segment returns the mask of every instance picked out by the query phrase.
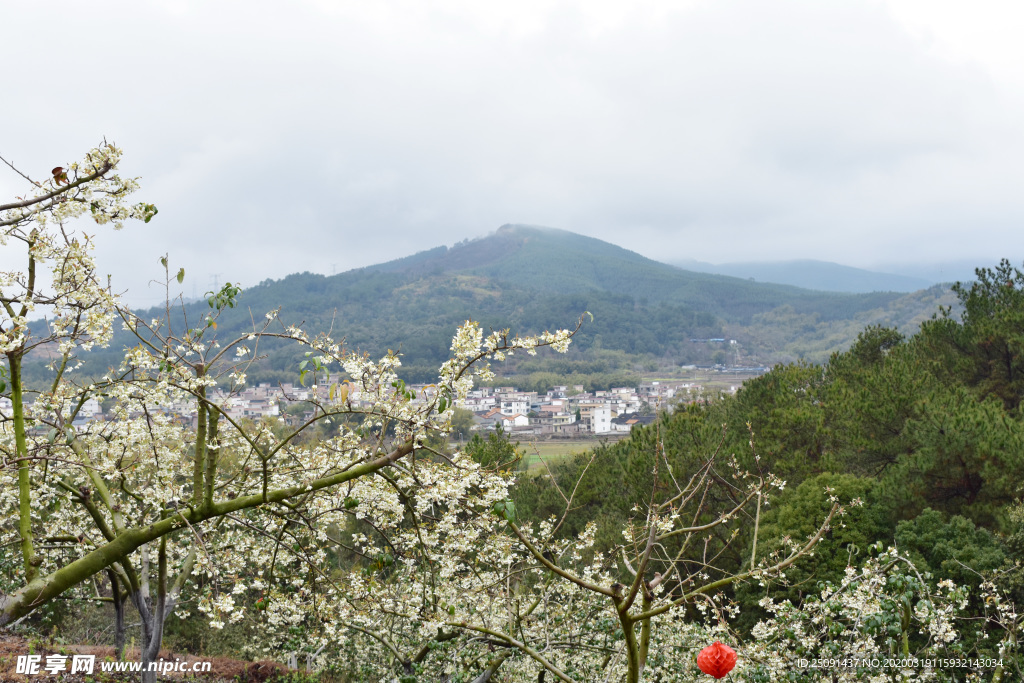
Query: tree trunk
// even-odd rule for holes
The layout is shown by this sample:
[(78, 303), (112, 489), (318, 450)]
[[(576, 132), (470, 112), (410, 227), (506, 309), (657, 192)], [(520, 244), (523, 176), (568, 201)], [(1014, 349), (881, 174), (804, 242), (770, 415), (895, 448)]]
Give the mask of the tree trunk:
[(487, 665), (484, 671), (481, 672), (471, 683), (489, 683), (494, 675), (508, 657), (509, 653), (506, 651), (493, 658)]
[(140, 613), (142, 636), (140, 644), (141, 674), (141, 683), (157, 683), (157, 671), (150, 670), (150, 666), (157, 661), (162, 642), (162, 637), (164, 626), (167, 616), (173, 612), (175, 600), (171, 597), (167, 597), (162, 600), (158, 598), (156, 608), (151, 608), (151, 599), (140, 591), (132, 593), (132, 601)]
[(115, 615), (115, 624), (114, 639), (115, 657), (117, 661), (122, 661), (124, 657), (125, 635), (124, 601), (121, 593), (120, 584), (114, 571), (108, 569), (107, 572), (111, 585), (112, 596)]

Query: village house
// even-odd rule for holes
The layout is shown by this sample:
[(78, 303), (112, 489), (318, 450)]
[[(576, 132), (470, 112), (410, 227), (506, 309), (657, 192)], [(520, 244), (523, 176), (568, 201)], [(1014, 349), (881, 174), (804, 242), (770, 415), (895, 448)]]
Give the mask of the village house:
[(607, 404), (602, 402), (591, 401), (578, 403), (577, 407), (580, 413), (580, 420), (582, 424), (582, 429), (595, 434), (607, 433), (612, 431), (611, 422), (611, 409)]
[[(521, 391), (512, 386), (494, 387), (478, 387), (470, 391), (462, 407), (473, 412), (474, 429), (487, 430), (500, 429), (514, 435), (549, 435), (606, 434), (629, 431), (637, 425), (649, 424), (656, 417), (638, 414), (646, 407), (668, 408), (674, 396), (700, 392), (697, 385), (651, 381), (636, 387), (617, 387), (587, 393), (582, 385), (558, 385), (543, 393)], [(285, 409), (316, 398), (325, 399), (337, 388), (337, 378), (318, 377), (312, 388), (296, 383), (273, 384), (265, 382), (242, 388), (230, 394), (219, 388), (212, 388), (208, 398), (221, 406), (229, 417), (236, 420), (278, 417), (290, 424), (313, 416), (312, 410)], [(74, 424), (82, 429), (92, 420), (103, 419), (102, 406), (95, 398), (84, 403)], [(169, 413), (195, 425), (197, 418), (194, 405), (187, 400), (169, 408)], [(415, 393), (414, 404), (430, 400), (436, 395), (436, 386), (424, 384), (409, 384), (406, 388)], [(366, 404), (357, 386), (347, 383), (346, 402), (355, 407)], [(0, 398), (0, 414), (10, 416), (12, 409), (10, 399)]]
[(530, 402), (527, 398), (516, 395), (501, 399), (500, 404), (500, 412), (504, 415), (509, 416), (519, 414), (524, 415), (530, 411)]
[(527, 416), (519, 413), (512, 415), (501, 415), (496, 424), (500, 424), (503, 430), (510, 431), (514, 428), (519, 427), (525, 427), (529, 425), (529, 420)]

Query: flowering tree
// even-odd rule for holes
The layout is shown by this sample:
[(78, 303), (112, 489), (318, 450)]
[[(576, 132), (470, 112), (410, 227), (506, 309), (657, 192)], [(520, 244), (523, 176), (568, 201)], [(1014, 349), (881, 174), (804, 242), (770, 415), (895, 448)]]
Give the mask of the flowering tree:
[[(137, 183), (113, 173), (122, 152), (110, 144), (92, 150), (82, 162), (53, 169), (53, 177), (42, 183), (22, 175), (33, 187), (32, 194), (0, 206), (0, 245), (24, 244), (28, 263), (25, 271), (0, 273), (0, 300), (5, 315), (0, 320), (0, 351), (5, 357), (6, 367), (0, 368), (0, 387), (10, 403), (10, 414), (4, 413), (4, 475), (10, 477), (16, 471), (16, 482), (6, 481), (3, 492), (5, 506), (17, 510), (17, 531), (22, 557), (22, 579), (26, 585), (36, 583), (43, 559), (35, 550), (36, 542), (31, 520), (33, 484), (32, 476), (39, 449), (28, 435), (33, 422), (26, 410), (22, 366), (27, 354), (44, 347), (58, 354), (59, 362), (49, 394), (57, 394), (65, 385), (65, 376), (76, 368), (74, 351), (105, 343), (110, 339), (116, 299), (98, 281), (90, 253), (90, 236), (73, 234), (64, 228), (67, 222), (89, 211), (97, 223), (113, 223), (119, 229), (127, 218), (151, 219), (157, 210), (150, 204), (128, 205), (125, 198), (137, 188)], [(29, 317), (40, 312), (48, 308), (51, 314), (45, 334), (34, 338), (30, 333)], [(18, 600), (6, 600), (0, 623), (9, 621), (8, 611)]]
[(1021, 674), (1018, 642), (1021, 618), (1013, 604), (990, 580), (980, 584), (984, 613), (976, 616), (967, 612), (968, 589), (945, 578), (934, 585), (895, 546), (884, 549), (881, 543), (871, 548), (876, 554), (858, 567), (848, 566), (843, 582), (825, 584), (798, 605), (766, 597), (759, 604), (772, 615), (754, 626), (754, 640), (742, 649), (746, 666), (740, 671), (747, 680), (835, 681), (894, 680), (909, 681), (961, 681), (968, 673), (979, 680), (982, 671), (992, 671), (990, 681), (1002, 681), (1008, 671), (1018, 679)]
[[(555, 542), (558, 521), (533, 527), (519, 527), (514, 519), (506, 519), (512, 535), (527, 559), (538, 564), (537, 573), (545, 570), (560, 589), (585, 598), (591, 610), (609, 615), (603, 628), (607, 644), (597, 674), (637, 683), (650, 668), (650, 677), (683, 675), (691, 663), (686, 659), (668, 654), (685, 643), (694, 646), (709, 635), (699, 619), (688, 618), (684, 606), (695, 606), (697, 612), (710, 609), (723, 627), (730, 607), (724, 604), (722, 590), (735, 582), (777, 575), (809, 552), (826, 532), (834, 515), (843, 511), (837, 500), (814, 535), (780, 553), (758, 557), (756, 539), (761, 507), (766, 504), (772, 489), (782, 489), (785, 483), (770, 475), (757, 475), (741, 470), (734, 457), (721, 464), (713, 455), (694, 473), (674, 473), (663, 447), (659, 444), (651, 493), (647, 504), (634, 507), (635, 516), (623, 531), (624, 543), (605, 555), (596, 552), (588, 563), (581, 556), (592, 543), (596, 526), (592, 524), (581, 538)], [(717, 565), (725, 547), (712, 554), (710, 532), (720, 527), (731, 530), (724, 545), (733, 543), (745, 518), (754, 524), (752, 553), (745, 571), (726, 572)], [(722, 489), (731, 506), (716, 512), (707, 504), (714, 489)], [(494, 631), (494, 637), (529, 653), (513, 631)], [(589, 680), (552, 667), (545, 667), (562, 680)], [(550, 640), (550, 634), (537, 634), (537, 644)], [(573, 623), (585, 624), (583, 613), (569, 620)], [(571, 505), (572, 494), (566, 494), (566, 515)]]
[[(90, 152), (83, 162), (57, 169), (47, 184), (35, 183), (30, 196), (0, 207), (3, 242), (21, 241), (26, 247), (27, 270), (3, 275), (1, 299), (7, 315), (0, 323), (0, 350), (6, 357), (2, 390), (13, 406), (0, 434), (0, 547), (21, 546), (21, 559), (2, 588), (0, 626), (14, 622), (59, 595), (106, 572), (112, 582), (115, 604), (130, 598), (143, 618), (143, 662), (152, 660), (159, 650), (163, 625), (194, 574), (208, 575), (199, 604), (217, 626), (236, 611), (232, 591), (220, 589), (253, 561), (274, 568), (280, 541), (293, 524), (292, 516), (345, 508), (355, 485), (425, 451), (429, 436), (447, 431), (453, 405), (468, 392), (473, 374), (487, 374), (486, 358), (548, 345), (564, 351), (574, 332), (565, 330), (522, 339), (500, 331), (485, 338), (477, 325), (467, 322), (454, 337), (451, 359), (442, 366), (438, 383), (418, 395), (397, 377), (400, 360), (394, 353), (377, 360), (353, 352), (327, 334), (310, 335), (298, 327), (281, 323), (275, 310), (238, 338), (217, 337), (219, 312), (236, 305), (240, 289), (231, 285), (209, 295), (210, 314), (199, 320), (172, 314), (170, 301), (164, 319), (142, 320), (124, 308), (96, 276), (87, 234), (72, 231), (68, 223), (87, 212), (99, 223), (153, 218), (155, 206), (126, 203), (137, 183), (114, 174), (121, 150), (106, 144)], [(227, 403), (244, 386), (246, 367), (260, 360), (259, 348), (269, 342), (297, 344), (306, 355), (295, 372), (317, 388), (305, 393), (309, 417), (292, 429), (282, 430), (232, 417)], [(73, 382), (83, 351), (109, 342), (116, 318), (136, 337), (120, 365), (95, 381)], [(22, 362), (29, 353), (50, 357), (51, 380), (34, 391), (25, 386)], [(299, 434), (329, 418), (343, 419), (335, 436), (311, 445), (300, 444)], [(110, 404), (113, 419), (73, 425), (90, 398)], [(48, 307), (45, 326), (30, 326), (28, 319)], [(49, 282), (40, 277), (40, 268), (49, 268)], [(388, 509), (374, 508), (374, 514), (387, 518)]]
[[(956, 681), (971, 673), (979, 680), (1002, 681), (1021, 674), (1018, 644), (1021, 616), (992, 582), (982, 582), (983, 615), (967, 613), (967, 589), (944, 579), (936, 585), (894, 548), (872, 547), (876, 554), (848, 571), (840, 584), (823, 584), (800, 604), (771, 599), (771, 583), (785, 580), (785, 569), (812, 550), (826, 527), (843, 514), (837, 500), (816, 534), (772, 555), (760, 556), (754, 546), (745, 572), (722, 573), (711, 556), (681, 552), (685, 546), (709, 548), (707, 532), (716, 525), (757, 524), (757, 496), (779, 482), (725, 469), (716, 486), (727, 480), (744, 493), (734, 509), (697, 524), (694, 520), (715, 473), (714, 459), (668, 497), (676, 506), (648, 505), (624, 531), (624, 543), (609, 553), (594, 552), (594, 523), (576, 538), (556, 538), (560, 519), (525, 524), (504, 495), (514, 476), (505, 462), (489, 468), (458, 455), (400, 464), (385, 480), (362, 479), (351, 488), (348, 508), (303, 518), (280, 548), (277, 575), (261, 567), (248, 590), (265, 612), (265, 647), (288, 651), (305, 644), (310, 654), (337, 653), (361, 680), (522, 681), (702, 680), (696, 653), (716, 639), (731, 643), (740, 656), (732, 677), (739, 681)], [(729, 625), (741, 612), (719, 589), (741, 580), (760, 582), (768, 595), (759, 605), (770, 614), (744, 639)], [(351, 571), (341, 571), (324, 562), (324, 548), (341, 548), (362, 558)], [(632, 607), (624, 607), (633, 589), (623, 578), (643, 576)], [(681, 541), (671, 553), (664, 552), (673, 537)], [(372, 513), (379, 509), (392, 510), (387, 518)], [(752, 517), (741, 514), (750, 503)], [(565, 491), (568, 509), (573, 491)]]
[[(364, 558), (353, 571), (337, 572), (325, 565), (304, 565), (315, 553), (289, 554), (297, 570), (269, 585), (260, 580), (261, 599), (267, 595), (267, 644), (293, 648), (289, 634), (299, 633), (314, 651), (336, 648), (355, 635), (359, 656), (348, 661), (366, 679), (489, 681), (500, 669), (502, 680), (537, 680), (538, 672), (562, 681), (625, 680), (676, 680), (697, 674), (695, 653), (714, 639), (734, 639), (727, 622), (739, 612), (722, 592), (733, 582), (774, 578), (812, 549), (842, 509), (837, 500), (814, 535), (790, 547), (759, 556), (755, 543), (741, 572), (727, 572), (717, 565), (724, 549), (713, 546), (709, 534), (724, 528), (727, 545), (739, 538), (738, 528), (746, 519), (756, 527), (760, 509), (783, 481), (742, 471), (734, 460), (709, 457), (697, 471), (679, 480), (660, 451), (650, 497), (623, 531), (623, 543), (606, 553), (594, 550), (596, 526), (592, 521), (580, 536), (566, 539), (557, 533), (566, 517), (524, 523), (507, 494), (514, 477), (508, 462), (482, 466), (462, 453), (402, 464), (375, 482), (374, 492), (353, 493), (353, 509), (306, 520), (305, 529), (334, 528), (334, 534), (322, 533), (317, 541)], [(733, 502), (717, 513), (708, 504), (717, 488)], [(372, 526), (358, 523), (373, 509), (392, 509), (391, 517), (374, 516)], [(564, 490), (566, 516), (572, 506), (574, 487)], [(374, 503), (361, 510), (365, 495)]]

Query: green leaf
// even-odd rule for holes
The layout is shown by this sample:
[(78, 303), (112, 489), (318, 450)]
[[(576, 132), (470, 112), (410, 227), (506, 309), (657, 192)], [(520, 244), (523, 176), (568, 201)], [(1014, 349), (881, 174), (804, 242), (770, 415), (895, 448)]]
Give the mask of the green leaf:
[(142, 204), (143, 216), (144, 223), (149, 223), (152, 219), (158, 212), (158, 210), (156, 206), (152, 204)]
[(178, 283), (182, 283), (185, 276), (185, 272), (184, 268), (180, 268), (177, 274), (176, 278)]
[(495, 514), (503, 518), (508, 522), (514, 522), (515, 518), (515, 507), (514, 502), (510, 500), (507, 500), (503, 502), (496, 502), (492, 509)]

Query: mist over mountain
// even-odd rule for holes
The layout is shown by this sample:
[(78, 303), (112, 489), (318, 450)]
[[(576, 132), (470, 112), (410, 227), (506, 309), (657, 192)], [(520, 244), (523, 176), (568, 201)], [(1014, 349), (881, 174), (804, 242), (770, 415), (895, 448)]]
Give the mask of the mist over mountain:
[[(995, 268), (998, 264), (998, 260), (982, 261), (962, 259), (953, 261), (945, 261), (930, 263), (905, 263), (896, 261), (878, 264), (875, 269), (921, 279), (936, 283), (968, 282), (976, 279), (975, 270), (982, 267)], [(1011, 258), (1011, 262), (1020, 264), (1020, 259)]]
[(926, 288), (943, 281), (921, 277), (863, 269), (830, 262), (804, 259), (800, 260), (765, 262), (749, 262), (714, 264), (695, 260), (676, 261), (675, 265), (691, 271), (719, 274), (761, 282), (783, 284), (814, 290), (853, 293), (864, 293), (885, 291), (898, 292), (911, 292)]

